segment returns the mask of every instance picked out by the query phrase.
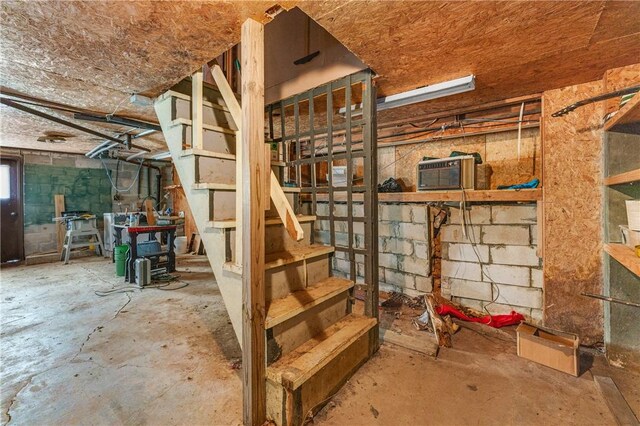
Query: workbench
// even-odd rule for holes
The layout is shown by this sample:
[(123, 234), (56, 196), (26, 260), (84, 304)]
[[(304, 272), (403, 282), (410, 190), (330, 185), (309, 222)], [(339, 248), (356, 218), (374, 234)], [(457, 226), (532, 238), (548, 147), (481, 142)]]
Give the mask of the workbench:
[(135, 260), (139, 257), (137, 252), (138, 236), (144, 234), (149, 234), (149, 241), (154, 241), (156, 233), (160, 232), (166, 239), (166, 250), (154, 253), (146, 253), (143, 257), (155, 257), (166, 256), (166, 261), (162, 262), (158, 262), (158, 266), (166, 267), (166, 272), (171, 272), (175, 271), (175, 255), (174, 248), (176, 225), (163, 225), (159, 226), (143, 225), (136, 226), (114, 225), (114, 230), (116, 245), (120, 245), (122, 240), (122, 231), (125, 229), (129, 237), (129, 251), (127, 257), (125, 268), (125, 281), (131, 283), (135, 282)]

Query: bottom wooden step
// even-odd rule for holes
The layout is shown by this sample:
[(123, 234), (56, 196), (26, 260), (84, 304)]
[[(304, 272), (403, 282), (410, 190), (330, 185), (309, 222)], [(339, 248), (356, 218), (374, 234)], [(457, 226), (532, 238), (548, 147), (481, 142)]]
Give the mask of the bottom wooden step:
[(372, 347), (377, 332), (377, 319), (350, 314), (315, 337), (289, 353), (267, 368), (267, 412), (269, 419), (280, 425), (295, 425), (302, 424), (309, 413), (320, 409), (323, 405), (369, 357), (377, 349)]

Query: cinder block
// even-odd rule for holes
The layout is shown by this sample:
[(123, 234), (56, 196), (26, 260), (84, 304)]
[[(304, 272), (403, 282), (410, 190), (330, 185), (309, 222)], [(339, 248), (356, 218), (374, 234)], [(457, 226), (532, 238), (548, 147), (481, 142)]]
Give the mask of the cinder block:
[(464, 237), (461, 226), (459, 225), (446, 225), (442, 227), (440, 235), (442, 242), (454, 242), (467, 243), (471, 242), (480, 243), (481, 241), (481, 226), (467, 226), (466, 229), (467, 233), (467, 237)]
[(346, 217), (347, 215), (347, 205), (345, 204), (334, 204), (333, 215), (335, 216), (342, 217)]
[(441, 274), (443, 278), (446, 277), (462, 279), (474, 281), (481, 281), (482, 274), (481, 273), (480, 264), (464, 262), (442, 260), (441, 265)]
[(496, 246), (490, 248), (492, 263), (498, 264), (532, 266), (539, 266), (539, 259), (536, 254), (536, 248), (531, 246)]
[(398, 264), (399, 262), (398, 270), (418, 275), (427, 276), (429, 275), (430, 268), (429, 261), (415, 258), (410, 256), (398, 256)]
[(364, 223), (362, 222), (353, 222), (353, 231), (354, 233), (363, 235), (365, 233), (364, 228)]
[(461, 244), (451, 243), (444, 243), (443, 248), (446, 244), (447, 259), (461, 261), (479, 263), (477, 262), (488, 263), (489, 261), (489, 247), (484, 245)]
[(415, 240), (422, 241), (428, 241), (428, 232), (426, 224), (414, 224), (401, 222), (397, 224), (398, 228), (398, 237), (402, 238)]
[(334, 269), (335, 269), (346, 274), (350, 274), (351, 262), (349, 262), (349, 261), (337, 258), (334, 257), (333, 261), (334, 265)]
[(23, 159), (24, 163), (27, 164), (35, 164), (50, 165), (51, 163), (51, 157), (48, 153), (46, 154), (24, 154)]
[(78, 168), (101, 169), (103, 168), (102, 164), (99, 160), (91, 159), (87, 158), (83, 156), (78, 156), (75, 160), (75, 167)]
[(386, 282), (385, 279), (385, 269), (381, 267), (379, 267), (378, 270), (378, 281), (382, 282)]
[(410, 288), (402, 288), (402, 293), (408, 296), (413, 298), (417, 297), (421, 297), (425, 294), (423, 292)]
[(314, 241), (317, 243), (326, 244), (330, 244), (330, 236), (328, 231), (320, 231), (316, 230), (314, 233)]
[(411, 222), (411, 207), (407, 205), (397, 204), (379, 204), (379, 220), (382, 221), (407, 222)]
[(378, 262), (379, 262), (379, 266), (381, 266), (388, 269), (398, 270), (398, 264), (397, 257), (395, 254), (383, 253), (379, 253)]
[(414, 255), (419, 259), (427, 260), (430, 258), (429, 253), (429, 248), (428, 244), (420, 242), (416, 242), (413, 244), (414, 248)]
[(542, 290), (537, 288), (513, 286), (509, 285), (495, 284), (498, 288), (496, 302), (499, 303), (517, 306), (540, 309), (542, 306)]
[(453, 301), (458, 303), (464, 306), (481, 312), (485, 312), (486, 313), (483, 308), (484, 304), (484, 302), (479, 300), (470, 299), (459, 297), (452, 297)]
[(316, 215), (324, 216), (328, 216), (329, 214), (329, 205), (326, 203), (317, 203), (316, 208)]
[(458, 279), (454, 279), (448, 278), (451, 288), (451, 295), (454, 297), (461, 297), (471, 299), (488, 301), (492, 300), (492, 287), (490, 283), (473, 281)]
[(515, 285), (525, 287), (529, 287), (530, 282), (529, 271), (530, 269), (526, 267), (501, 265), (491, 264), (493, 265), (485, 265), (484, 270), (483, 281), (492, 281), (497, 283)]
[(542, 269), (533, 269), (532, 267), (531, 272), (531, 286), (537, 288), (543, 288), (543, 273)]
[(379, 285), (379, 289), (380, 291), (391, 292), (399, 292), (400, 290), (401, 289), (397, 286), (390, 284), (385, 283), (387, 282), (380, 282)]
[(412, 241), (403, 239), (391, 238), (386, 238), (383, 252), (387, 253), (391, 253), (401, 255), (410, 255), (414, 253), (414, 249)]
[(517, 306), (512, 305), (508, 304), (496, 303), (492, 303), (490, 304), (485, 304), (486, 308), (491, 315), (496, 315), (509, 314), (514, 311), (524, 316), (527, 321), (531, 318), (531, 309), (527, 307)]
[[(466, 210), (464, 218), (465, 222), (464, 223), (468, 225), (472, 225), (491, 224), (491, 213), (490, 206), (482, 205), (476, 205), (472, 206), (470, 210)], [(460, 210), (454, 208), (450, 210), (450, 215), (448, 219), (448, 224), (461, 224)]]
[(415, 286), (416, 290), (427, 293), (431, 292), (433, 288), (433, 278), (431, 277), (425, 277), (417, 275), (415, 277)]
[(392, 284), (404, 288), (415, 288), (415, 279), (413, 275), (400, 272), (396, 270), (385, 269), (385, 283)]
[(537, 246), (538, 242), (538, 225), (531, 225), (530, 228), (530, 234), (531, 244)]
[(528, 226), (516, 226), (496, 225), (482, 226), (482, 242), (485, 244), (527, 245), (530, 245), (530, 234)]
[(428, 209), (426, 206), (418, 205), (413, 205), (412, 207), (411, 205), (411, 210), (412, 222), (415, 223), (427, 223), (427, 213)]
[(440, 289), (441, 287), (441, 296), (449, 299), (451, 298), (451, 286), (448, 279), (444, 279), (446, 280), (441, 280)]
[(531, 309), (530, 320), (532, 323), (542, 325), (543, 323), (544, 318), (543, 311), (542, 309)]
[(353, 204), (352, 205), (352, 215), (355, 217), (364, 217), (364, 204), (360, 203), (355, 203)]
[(536, 223), (537, 219), (536, 206), (532, 205), (506, 206), (495, 205), (491, 207), (491, 219), (494, 224), (529, 224)]
[(396, 233), (397, 224), (392, 222), (390, 223), (378, 223), (378, 235), (381, 237), (395, 237), (397, 232)]

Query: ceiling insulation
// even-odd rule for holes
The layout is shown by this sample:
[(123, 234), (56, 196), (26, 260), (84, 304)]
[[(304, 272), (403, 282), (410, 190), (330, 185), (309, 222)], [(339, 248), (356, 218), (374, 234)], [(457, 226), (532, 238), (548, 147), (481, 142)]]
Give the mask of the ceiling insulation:
[[(637, 63), (640, 59), (640, 2), (527, 2), (313, 1), (229, 1), (186, 2), (54, 1), (38, 2), (2, 1), (1, 6), (0, 84), (31, 96), (104, 113), (115, 111), (120, 115), (156, 122), (153, 108), (132, 105), (127, 99), (132, 92), (156, 96), (239, 41), (241, 23), (250, 16), (267, 23), (277, 11), (276, 2), (288, 10), (296, 4), (377, 73), (379, 94), (388, 95), (474, 73), (476, 77), (476, 91), (426, 102), (399, 112), (384, 112), (380, 118), (418, 115), (540, 92), (554, 88), (599, 79), (607, 69)], [(46, 131), (70, 131), (65, 128), (2, 106), (0, 146), (38, 147), (46, 143), (35, 141)], [(79, 135), (55, 146), (57, 151), (84, 152), (96, 143), (90, 137)], [(161, 135), (154, 135), (146, 144), (159, 150), (164, 143)], [(105, 128), (91, 122), (92, 127)]]

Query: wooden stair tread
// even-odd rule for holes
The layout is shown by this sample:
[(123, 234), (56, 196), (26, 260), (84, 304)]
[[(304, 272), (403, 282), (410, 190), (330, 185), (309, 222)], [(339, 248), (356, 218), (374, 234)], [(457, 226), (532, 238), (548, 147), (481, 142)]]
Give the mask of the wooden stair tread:
[[(226, 220), (208, 221), (208, 228), (225, 229), (236, 228), (236, 219), (228, 219)], [(281, 225), (283, 220), (278, 216), (266, 218), (265, 224), (266, 226)], [(297, 220), (301, 223), (312, 222), (316, 220), (316, 216), (312, 215), (296, 215)]]
[(270, 253), (265, 255), (265, 269), (270, 269), (297, 262), (332, 253), (335, 251), (335, 247), (316, 244), (309, 245), (297, 248), (293, 248), (286, 251)]
[(228, 153), (222, 153), (211, 151), (200, 149), (186, 149), (181, 152), (181, 157), (198, 156), (213, 158), (233, 160), (235, 161), (235, 155)]
[(271, 381), (279, 384), (291, 390), (295, 390), (324, 367), (350, 345), (376, 325), (377, 319), (354, 314), (350, 314), (328, 328), (293, 351), (287, 354), (267, 368), (266, 377)]
[(271, 328), (325, 301), (346, 291), (355, 285), (352, 281), (336, 277), (330, 277), (302, 290), (296, 291), (283, 298), (276, 299), (268, 302), (266, 307), (267, 313), (265, 324), (265, 328)]
[[(192, 189), (203, 190), (216, 190), (235, 191), (235, 184), (227, 184), (204, 182), (206, 183), (196, 183), (192, 185)], [(294, 187), (282, 187), (283, 192), (288, 193), (300, 193), (300, 188)]]
[[(266, 254), (265, 259), (265, 270), (267, 270), (294, 263), (335, 252), (335, 247), (316, 244), (312, 244), (307, 246), (289, 249), (288, 251), (277, 252)], [(224, 270), (241, 275), (242, 273), (242, 266), (238, 265), (234, 262), (226, 262), (223, 266)]]
[[(235, 130), (229, 128), (212, 125), (203, 123), (202, 127), (203, 129), (231, 135), (235, 136), (236, 132)], [(176, 118), (170, 122), (169, 127), (177, 126), (192, 126), (192, 120), (184, 118)]]

